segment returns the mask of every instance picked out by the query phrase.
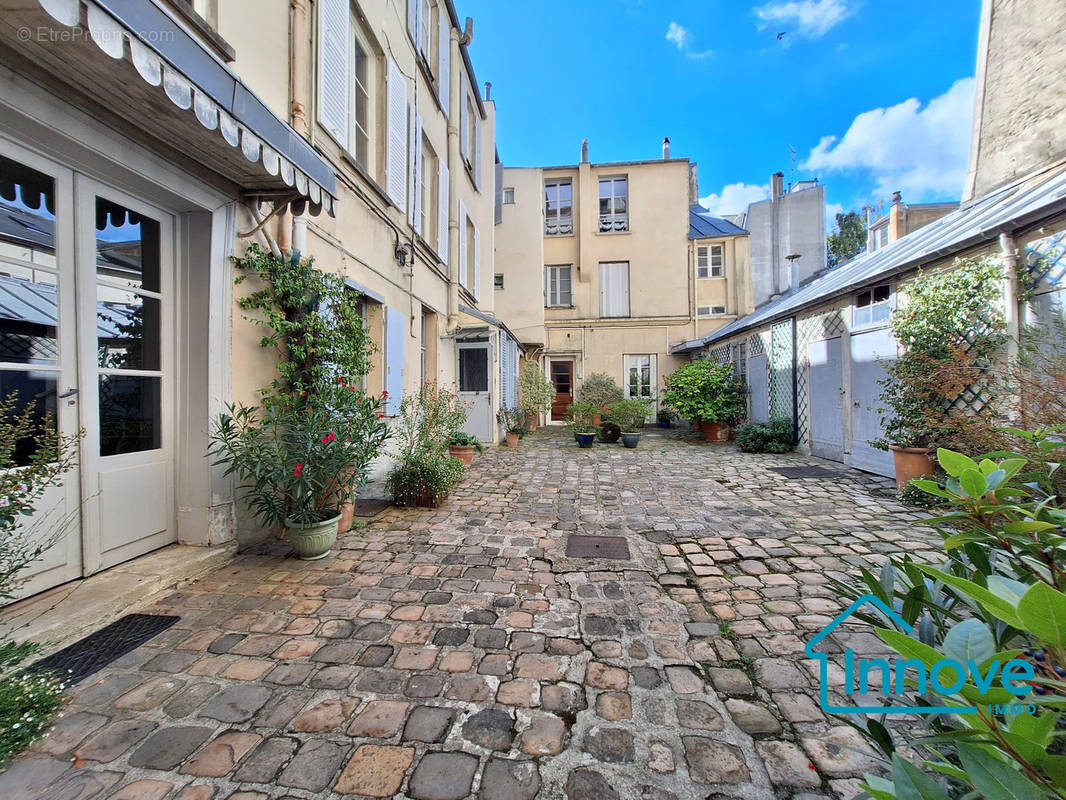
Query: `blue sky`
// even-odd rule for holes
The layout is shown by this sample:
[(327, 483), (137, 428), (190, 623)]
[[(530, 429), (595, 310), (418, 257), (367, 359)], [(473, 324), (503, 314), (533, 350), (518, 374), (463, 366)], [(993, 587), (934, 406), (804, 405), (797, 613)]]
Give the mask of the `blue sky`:
[(479, 81), (491, 81), (498, 112), (497, 146), (506, 165), (524, 166), (576, 163), (582, 137), (589, 137), (592, 162), (659, 158), (662, 136), (670, 136), (673, 155), (699, 162), (700, 197), (717, 213), (735, 213), (765, 195), (770, 174), (780, 169), (788, 180), (818, 177), (827, 187), (829, 212), (889, 202), (892, 190), (901, 190), (906, 201), (959, 200), (968, 154), (980, 0), (772, 0), (758, 4), (728, 0), (540, 0), (529, 4), (506, 0), (456, 0), (459, 13), (476, 21), (471, 53)]

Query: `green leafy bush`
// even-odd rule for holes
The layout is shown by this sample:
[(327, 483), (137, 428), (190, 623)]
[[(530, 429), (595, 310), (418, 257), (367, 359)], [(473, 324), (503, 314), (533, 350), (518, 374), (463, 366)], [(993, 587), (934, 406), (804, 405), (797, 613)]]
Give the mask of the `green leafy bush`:
[(615, 380), (605, 373), (591, 373), (582, 384), (579, 396), (582, 400), (593, 404), (598, 408), (603, 409), (620, 400), (624, 399), (623, 391)]
[(640, 432), (644, 425), (645, 421), (651, 410), (651, 403), (645, 400), (633, 399), (624, 399), (613, 402), (607, 409), (607, 419), (619, 426), (622, 432)]
[(515, 407), (513, 408), (501, 408), (497, 413), (496, 418), (499, 424), (504, 428), (507, 433), (511, 433), (522, 434), (526, 431), (525, 412), (521, 409)]
[(789, 452), (794, 448), (793, 431), (793, 421), (787, 417), (774, 417), (767, 424), (755, 422), (747, 422), (738, 426), (736, 430), (736, 439), (738, 447), (742, 452), (755, 453), (784, 453)]
[[(956, 691), (932, 681), (919, 703), (938, 706), (976, 707), (976, 713), (929, 716), (925, 735), (908, 738), (907, 747), (922, 758), (921, 768), (898, 752), (889, 730), (873, 719), (862, 730), (891, 761), (891, 779), (868, 776), (866, 789), (876, 800), (968, 796), (991, 798), (1066, 798), (1066, 759), (1061, 746), (1061, 710), (1066, 704), (1066, 514), (1058, 497), (1048, 492), (1047, 477), (1030, 471), (1027, 460), (1010, 456), (973, 459), (954, 451), (939, 449), (937, 461), (947, 476), (944, 481), (916, 480), (913, 484), (948, 506), (944, 514), (917, 524), (932, 525), (942, 534), (947, 560), (940, 566), (917, 564), (908, 557), (890, 559), (876, 576), (862, 569), (862, 586), (836, 585), (845, 597), (872, 593), (901, 614), (903, 627), (881, 612), (859, 615), (876, 626), (878, 635), (900, 655), (924, 662), (928, 668), (945, 657), (974, 661), (983, 675), (993, 659), (1023, 658), (1033, 667), (1032, 691), (1021, 700), (998, 686), (979, 688), (969, 675)], [(1053, 431), (1027, 432), (1037, 446), (1050, 455), (1066, 447)], [(1036, 713), (1014, 713), (1005, 709), (1010, 704), (1031, 705)]]
[(448, 446), (470, 446), (475, 447), (478, 453), (482, 453), (484, 449), (482, 442), (475, 436), (471, 434), (463, 432), (456, 432), (447, 441)]
[(665, 378), (666, 389), (662, 399), (683, 418), (700, 422), (734, 424), (745, 416), (746, 410), (744, 385), (734, 375), (731, 366), (716, 364), (708, 360), (696, 360), (685, 365)]
[(387, 487), (394, 497), (396, 505), (435, 507), (460, 483), (465, 473), (465, 465), (459, 459), (447, 458), (435, 453), (425, 453), (411, 456), (403, 460), (391, 470), (387, 478)]
[(596, 433), (595, 416), (601, 413), (599, 407), (589, 401), (579, 401), (568, 405), (564, 423), (576, 433)]
[(534, 362), (528, 362), (523, 366), (518, 383), (520, 402), (522, 410), (529, 414), (543, 414), (549, 412), (556, 395), (554, 384), (546, 377), (538, 364)]

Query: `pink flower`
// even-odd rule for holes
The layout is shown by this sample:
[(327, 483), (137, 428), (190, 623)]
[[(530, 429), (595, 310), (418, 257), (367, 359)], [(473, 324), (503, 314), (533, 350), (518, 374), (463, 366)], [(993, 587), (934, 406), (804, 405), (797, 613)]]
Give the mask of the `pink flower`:
[(380, 411), (378, 415), (379, 419), (384, 419), (386, 416), (386, 414)]
[(384, 391), (380, 394), (383, 398), (387, 398), (389, 395), (390, 394), (386, 391)]
[(302, 475), (303, 463), (298, 463), (294, 469), (293, 473), (295, 477), (301, 477)]

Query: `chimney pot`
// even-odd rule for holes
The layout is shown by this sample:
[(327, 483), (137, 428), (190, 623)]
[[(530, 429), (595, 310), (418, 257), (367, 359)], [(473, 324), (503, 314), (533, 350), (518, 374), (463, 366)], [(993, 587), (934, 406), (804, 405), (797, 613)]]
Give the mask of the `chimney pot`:
[(664, 160), (670, 158), (670, 141), (668, 137), (664, 137), (662, 144), (662, 157)]
[(902, 202), (901, 195), (901, 191), (894, 191), (892, 194), (892, 200), (893, 204), (898, 204)]
[(485, 82), (484, 87), (484, 96), (486, 101), (491, 101), (492, 82)]
[(771, 200), (775, 201), (783, 196), (783, 172), (776, 172), (771, 177)]
[(581, 152), (581, 163), (588, 163), (589, 159), (589, 143), (587, 138), (582, 139)]

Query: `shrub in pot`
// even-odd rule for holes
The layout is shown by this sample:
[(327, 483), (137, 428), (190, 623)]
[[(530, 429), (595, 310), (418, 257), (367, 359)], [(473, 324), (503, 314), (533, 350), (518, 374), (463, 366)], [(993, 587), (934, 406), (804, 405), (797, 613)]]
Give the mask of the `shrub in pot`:
[(556, 394), (554, 384), (546, 377), (538, 364), (534, 362), (529, 362), (524, 365), (520, 374), (518, 384), (520, 403), (522, 409), (525, 413), (525, 421), (529, 431), (535, 431), (541, 414), (547, 414), (550, 410)]
[(567, 408), (564, 422), (575, 434), (575, 440), (579, 431), (583, 433), (591, 433), (595, 436), (597, 428), (596, 418), (600, 413), (600, 408), (590, 401), (582, 400), (570, 404)]
[(398, 506), (437, 507), (445, 499), (452, 489), (460, 483), (465, 472), (465, 465), (460, 460), (443, 456), (438, 453), (422, 453), (409, 456), (400, 461), (389, 473), (386, 484)]
[(793, 422), (791, 418), (778, 416), (770, 419), (769, 423), (745, 422), (739, 425), (736, 430), (736, 439), (739, 451), (753, 453), (784, 453), (789, 452), (794, 448), (793, 427)]
[(582, 401), (591, 403), (599, 410), (601, 418), (592, 420), (597, 427), (602, 422), (602, 415), (612, 403), (624, 398), (623, 391), (614, 379), (605, 373), (592, 373), (582, 383), (579, 396)]
[(513, 448), (517, 447), (520, 436), (526, 428), (525, 414), (521, 409), (515, 407), (511, 408), (501, 408), (496, 416), (497, 421), (504, 429), (507, 446)]
[(621, 436), (624, 446), (631, 449), (637, 446), (644, 423), (651, 409), (651, 405), (649, 401), (637, 399), (624, 399), (615, 402), (608, 407), (609, 417), (621, 428)]
[(892, 450), (898, 488), (902, 489), (914, 478), (932, 475), (935, 467), (931, 454), (935, 446), (957, 442), (959, 430), (973, 425), (967, 416), (992, 415), (991, 406), (969, 415), (956, 409), (956, 401), (966, 389), (983, 383), (1005, 340), (1005, 320), (999, 306), (1003, 267), (995, 258), (957, 259), (951, 269), (922, 273), (906, 286), (909, 302), (894, 312), (890, 327), (903, 352), (896, 360), (886, 364), (880, 397), (882, 437), (870, 442), (871, 446)]
[(671, 427), (672, 422), (678, 418), (678, 414), (672, 409), (664, 405), (660, 407), (657, 413), (657, 422), (661, 428), (668, 429)]
[(746, 412), (744, 384), (735, 377), (731, 366), (716, 364), (708, 360), (702, 359), (690, 362), (666, 377), (663, 400), (681, 416), (699, 422), (708, 441), (718, 441), (726, 438), (728, 427), (743, 418)]
[(449, 456), (457, 459), (463, 462), (465, 466), (469, 466), (472, 461), (474, 452), (482, 453), (484, 449), (483, 445), (479, 439), (471, 434), (460, 432), (452, 435), (448, 441), (448, 448)]

